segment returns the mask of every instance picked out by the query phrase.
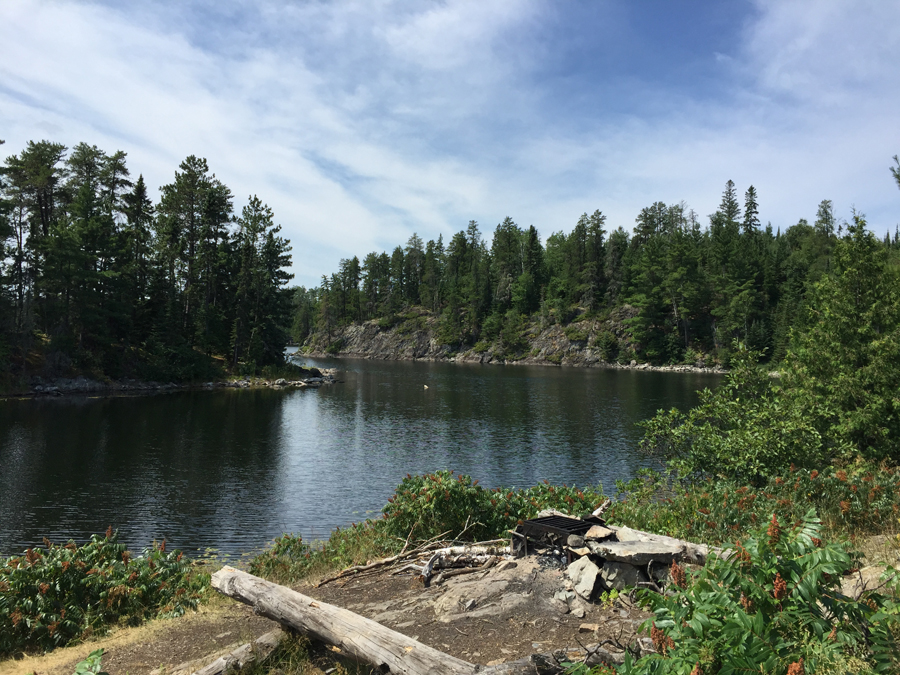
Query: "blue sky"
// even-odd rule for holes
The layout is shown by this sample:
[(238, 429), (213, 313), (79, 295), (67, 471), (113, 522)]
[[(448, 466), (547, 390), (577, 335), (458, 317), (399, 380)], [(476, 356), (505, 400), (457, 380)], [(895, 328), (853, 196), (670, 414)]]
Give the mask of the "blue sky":
[(253, 193), (272, 206), (294, 248), (296, 283), (313, 286), (344, 257), (391, 249), (415, 232), (424, 238), (448, 237), (475, 218), (487, 236), (506, 215), (543, 233), (570, 230), (582, 212), (604, 211), (609, 226), (631, 228), (640, 209), (656, 201), (685, 202), (705, 220), (719, 202), (725, 181), (732, 178), (741, 193), (752, 183), (759, 193), (761, 219), (783, 229), (814, 214), (821, 198), (833, 200), (838, 217), (849, 218), (853, 207), (865, 213), (873, 230), (882, 233), (900, 223), (900, 195), (887, 168), (900, 149), (900, 2), (828, 0), (634, 1), (500, 0), (285, 2), (223, 0), (196, 2), (5, 0), (0, 4), (0, 133), (6, 154), (19, 152), (28, 140), (46, 138), (72, 146), (81, 141), (128, 153), (131, 171), (142, 172), (153, 189), (171, 181), (179, 162), (189, 154), (205, 156), (214, 172), (234, 191), (239, 209)]

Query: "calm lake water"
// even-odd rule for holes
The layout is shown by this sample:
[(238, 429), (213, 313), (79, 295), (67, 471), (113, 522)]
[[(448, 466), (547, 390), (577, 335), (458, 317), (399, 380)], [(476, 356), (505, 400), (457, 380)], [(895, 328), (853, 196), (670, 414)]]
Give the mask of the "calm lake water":
[(307, 365), (338, 368), (340, 383), (315, 390), (239, 390), (187, 391), (128, 397), (78, 397), (0, 401), (0, 553), (17, 553), (47, 537), (56, 542), (81, 541), (112, 524), (136, 551), (157, 538), (190, 552), (209, 547), (232, 553), (257, 549), (282, 532), (300, 533), (306, 538), (325, 538), (331, 529), (377, 514), (403, 476), (445, 468), (472, 475), (484, 486), (530, 486), (539, 481), (613, 487), (616, 478), (630, 478), (647, 460), (634, 451), (641, 433), (634, 425), (662, 407), (689, 407), (696, 402), (698, 389), (716, 386), (718, 378), (710, 375), (541, 367), (309, 359)]

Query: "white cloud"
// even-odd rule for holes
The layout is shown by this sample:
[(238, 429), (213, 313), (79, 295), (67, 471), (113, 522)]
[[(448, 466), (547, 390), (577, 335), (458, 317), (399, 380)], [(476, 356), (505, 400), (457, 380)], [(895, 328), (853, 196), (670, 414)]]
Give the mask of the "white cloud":
[[(900, 109), (900, 86), (893, 56), (900, 51), (900, 14), (895, 3), (760, 2), (732, 54), (708, 53), (725, 77), (703, 94), (653, 84), (627, 72), (615, 86), (637, 86), (648, 103), (611, 116), (586, 99), (555, 100), (547, 82), (536, 76), (548, 52), (568, 41), (570, 30), (616, 39), (610, 26), (573, 26), (556, 6), (538, 2), (404, 2), (222, 3), (216, 15), (205, 14), (194, 5), (103, 5), (65, 0), (7, 0), (0, 8), (0, 44), (16, 57), (0, 60), (0, 128), (7, 152), (16, 152), (29, 140), (47, 137), (70, 144), (82, 141), (128, 152), (131, 171), (144, 173), (151, 187), (171, 181), (179, 162), (189, 153), (207, 157), (212, 170), (235, 191), (238, 207), (251, 192), (270, 204), (294, 245), (297, 283), (317, 283), (320, 274), (335, 271), (338, 259), (401, 245), (415, 229), (425, 239), (455, 233), (474, 217), (488, 233), (506, 214), (544, 233), (571, 228), (580, 213), (600, 208), (609, 215), (609, 225), (631, 227), (638, 210), (656, 200), (686, 201), (703, 216), (714, 210), (729, 177), (742, 189), (753, 182), (761, 195), (761, 218), (783, 228), (813, 214), (818, 200), (831, 197), (844, 217), (852, 204), (867, 212), (873, 225), (894, 228), (900, 197), (886, 168), (900, 146), (895, 110)], [(580, 72), (576, 91), (608, 85)]]

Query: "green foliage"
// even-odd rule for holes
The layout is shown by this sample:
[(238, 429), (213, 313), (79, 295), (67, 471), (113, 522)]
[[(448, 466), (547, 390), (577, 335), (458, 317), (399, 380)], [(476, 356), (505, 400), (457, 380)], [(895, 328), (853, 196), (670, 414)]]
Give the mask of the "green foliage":
[(574, 342), (582, 342), (588, 340), (588, 335), (589, 327), (585, 327), (573, 322), (573, 323), (566, 327), (563, 332), (567, 339)]
[(104, 537), (94, 535), (89, 543), (79, 547), (72, 542), (64, 546), (54, 545), (45, 540), (45, 549), (28, 549), (23, 555), (6, 558), (0, 565), (0, 657), (7, 657), (24, 650), (50, 649), (103, 632), (111, 625), (121, 622), (132, 624), (157, 616), (177, 616), (196, 606), (210, 579), (207, 575), (193, 571), (180, 551), (165, 552), (165, 542), (144, 550), (141, 556), (133, 557), (110, 528)]
[(594, 340), (594, 347), (599, 350), (601, 359), (609, 362), (614, 361), (617, 355), (619, 347), (618, 339), (612, 331), (604, 330), (597, 335)]
[(764, 672), (788, 674), (791, 664), (801, 664), (799, 672), (822, 673), (867, 672), (896, 672), (897, 645), (892, 630), (898, 626), (897, 581), (880, 590), (868, 591), (857, 601), (840, 593), (840, 579), (857, 564), (842, 546), (820, 541), (820, 524), (811, 510), (794, 526), (775, 517), (755, 530), (751, 537), (737, 544), (732, 557), (715, 557), (697, 574), (687, 573), (683, 584), (673, 583), (666, 595), (642, 591), (641, 598), (655, 614), (641, 628), (650, 633), (659, 652), (633, 662), (629, 658), (619, 672), (637, 675), (659, 673), (667, 674)]
[(687, 484), (667, 479), (658, 473), (645, 469), (635, 480), (617, 483), (616, 502), (607, 513), (610, 522), (689, 540), (718, 545), (727, 544), (764, 521), (774, 512), (783, 522), (795, 522), (814, 508), (822, 519), (826, 535), (833, 539), (852, 539), (893, 529), (900, 514), (900, 475), (891, 467), (862, 464), (844, 468), (826, 467), (821, 470), (790, 469), (757, 485), (747, 485), (734, 480), (718, 478)]
[(86, 659), (78, 663), (75, 670), (74, 675), (110, 675), (102, 670), (102, 664), (101, 662), (104, 651), (105, 650), (101, 648), (90, 653)]
[(790, 464), (813, 467), (820, 466), (827, 460), (819, 433), (802, 410), (788, 404), (778, 385), (756, 365), (758, 354), (749, 350), (742, 344), (736, 344), (731, 359), (731, 370), (721, 385), (713, 392), (707, 389), (700, 393), (700, 403), (685, 414), (678, 410), (660, 411), (652, 420), (640, 423), (646, 430), (640, 445), (642, 451), (668, 459), (671, 467), (684, 476), (729, 475), (741, 480), (754, 481), (782, 470)]
[(734, 475), (743, 480), (754, 480), (781, 471), (790, 464), (815, 468), (836, 459), (898, 460), (897, 449), (900, 445), (900, 298), (896, 292), (898, 275), (886, 265), (886, 253), (858, 216), (834, 249), (835, 275), (821, 278), (810, 295), (805, 331), (794, 332), (779, 380), (771, 378), (756, 366), (760, 354), (735, 341), (728, 359), (731, 372), (717, 392), (703, 391), (699, 405), (686, 414), (675, 410), (660, 413), (646, 424), (647, 433), (640, 446), (649, 453), (665, 457), (681, 475)]
[(467, 540), (483, 540), (502, 535), (519, 521), (532, 517), (542, 509), (551, 508), (578, 514), (592, 510), (602, 501), (602, 489), (552, 486), (546, 483), (522, 490), (499, 488), (487, 491), (466, 475), (455, 475), (450, 471), (443, 470), (422, 476), (406, 476), (383, 509), (386, 532), (392, 536), (406, 539), (411, 533), (414, 538), (425, 539), (441, 535), (453, 537), (460, 536)]
[(307, 544), (299, 536), (285, 535), (276, 539), (271, 547), (252, 561), (250, 567), (252, 573), (281, 580), (290, 580), (343, 567), (397, 552), (406, 542), (424, 540), (436, 537), (455, 538), (465, 541), (486, 540), (504, 535), (521, 520), (533, 517), (542, 509), (551, 508), (574, 514), (581, 514), (595, 509), (604, 499), (601, 487), (580, 489), (574, 487), (550, 485), (546, 482), (527, 489), (483, 488), (468, 476), (442, 470), (429, 475), (406, 476), (389, 499), (381, 519), (365, 521), (343, 529), (337, 528), (328, 540), (320, 545)]

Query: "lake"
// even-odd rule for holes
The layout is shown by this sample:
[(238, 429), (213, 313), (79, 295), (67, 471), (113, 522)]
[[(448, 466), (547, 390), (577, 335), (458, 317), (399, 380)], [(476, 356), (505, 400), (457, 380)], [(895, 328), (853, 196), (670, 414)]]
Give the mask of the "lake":
[(98, 397), (84, 396), (0, 401), (0, 554), (17, 553), (42, 541), (84, 540), (112, 525), (134, 551), (157, 539), (192, 553), (211, 547), (231, 554), (258, 549), (282, 532), (300, 533), (306, 538), (325, 538), (334, 527), (377, 515), (404, 475), (450, 469), (473, 476), (484, 486), (527, 487), (547, 478), (552, 483), (614, 486), (616, 478), (630, 479), (648, 460), (635, 451), (641, 432), (634, 424), (653, 415), (657, 409), (695, 405), (698, 390), (719, 384), (715, 375), (617, 370), (306, 358), (306, 365), (337, 368), (339, 383), (316, 390), (227, 389), (179, 391), (138, 396)]

